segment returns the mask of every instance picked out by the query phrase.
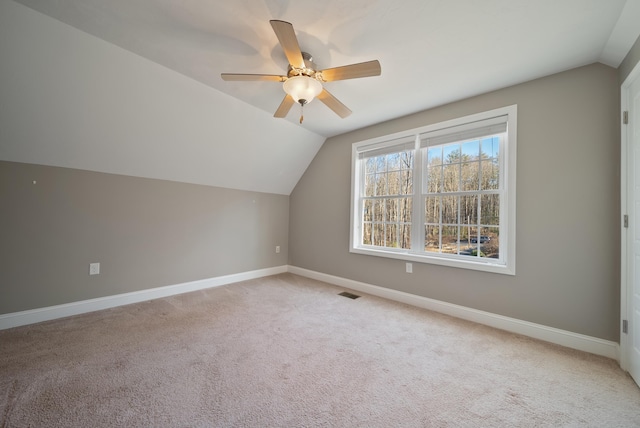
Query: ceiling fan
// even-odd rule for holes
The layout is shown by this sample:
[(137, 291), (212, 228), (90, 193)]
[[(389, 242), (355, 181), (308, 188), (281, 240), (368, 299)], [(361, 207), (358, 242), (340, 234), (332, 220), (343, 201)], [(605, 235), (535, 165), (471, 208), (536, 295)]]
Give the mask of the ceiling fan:
[[(331, 94), (322, 85), (326, 82), (381, 75), (380, 62), (376, 60), (321, 70), (317, 69), (310, 54), (301, 51), (292, 24), (288, 22), (277, 20), (271, 20), (270, 22), (289, 63), (287, 75), (247, 74), (225, 73), (220, 74), (224, 81), (268, 81), (281, 82), (286, 95), (275, 113), (273, 117), (283, 118), (287, 115), (294, 103), (300, 104), (301, 108), (316, 97), (343, 119), (351, 114), (351, 110)], [(299, 123), (304, 120), (302, 114)]]

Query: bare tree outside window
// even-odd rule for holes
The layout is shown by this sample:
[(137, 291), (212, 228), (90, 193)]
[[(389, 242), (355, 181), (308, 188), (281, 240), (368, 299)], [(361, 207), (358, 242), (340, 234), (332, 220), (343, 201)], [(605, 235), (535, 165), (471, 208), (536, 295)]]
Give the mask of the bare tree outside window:
[(499, 135), (458, 142), (428, 148), (425, 164), (427, 183), (424, 194), (425, 218), (425, 252), (457, 254), (466, 256), (499, 258), (500, 211), (499, 178)]
[(414, 152), (405, 150), (400, 152), (380, 155), (366, 159), (364, 199), (363, 204), (363, 215), (362, 242), (369, 245), (374, 245), (383, 247), (409, 249), (411, 248), (411, 227), (413, 188)]

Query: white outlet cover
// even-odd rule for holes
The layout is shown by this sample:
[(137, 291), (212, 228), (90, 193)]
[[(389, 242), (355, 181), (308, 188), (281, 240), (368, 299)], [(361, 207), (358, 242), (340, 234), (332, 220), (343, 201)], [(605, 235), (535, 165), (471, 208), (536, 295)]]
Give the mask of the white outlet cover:
[(89, 275), (96, 275), (100, 273), (100, 263), (90, 263), (89, 268)]

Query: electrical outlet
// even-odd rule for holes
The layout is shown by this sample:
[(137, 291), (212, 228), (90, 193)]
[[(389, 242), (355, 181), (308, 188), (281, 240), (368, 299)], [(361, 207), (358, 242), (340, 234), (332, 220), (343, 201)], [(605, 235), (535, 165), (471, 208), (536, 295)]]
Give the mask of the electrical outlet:
[(89, 268), (89, 275), (96, 275), (100, 274), (100, 263), (90, 263)]
[(280, 246), (276, 246), (275, 248), (275, 252), (278, 253), (280, 253)]
[(412, 273), (412, 263), (406, 263), (406, 273)]

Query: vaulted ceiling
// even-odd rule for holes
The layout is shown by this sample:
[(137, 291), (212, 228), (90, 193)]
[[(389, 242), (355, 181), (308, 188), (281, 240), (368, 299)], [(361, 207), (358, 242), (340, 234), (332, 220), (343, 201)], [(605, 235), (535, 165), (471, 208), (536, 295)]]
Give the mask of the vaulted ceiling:
[[(120, 0), (15, 0), (1, 0), (0, 37), (0, 75), (5, 104), (9, 95), (16, 106), (6, 104), (0, 124), (11, 129), (4, 134), (0, 158), (284, 194), (289, 194), (325, 138), (468, 97), (595, 62), (617, 67), (640, 33), (640, 3), (636, 0), (409, 0), (396, 2), (364, 0), (345, 1), (257, 0), (224, 1)], [(382, 68), (382, 76), (325, 83), (325, 87), (354, 112), (343, 120), (317, 100), (305, 107), (305, 123), (298, 124), (299, 110), (294, 106), (285, 120), (271, 117), (285, 95), (279, 82), (225, 82), (219, 76), (223, 72), (286, 74), (287, 60), (270, 25), (271, 18), (292, 22), (302, 50), (311, 53), (320, 69), (378, 59)], [(32, 126), (49, 127), (47, 133), (30, 130), (24, 115), (31, 114)], [(53, 97), (35, 105), (28, 104), (39, 92)], [(45, 79), (66, 91), (46, 89)], [(49, 145), (32, 141), (49, 136)], [(40, 76), (20, 75), (21, 70)], [(91, 82), (101, 87), (91, 90)]]

